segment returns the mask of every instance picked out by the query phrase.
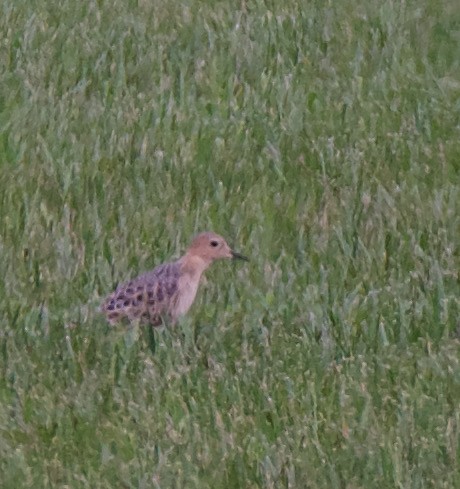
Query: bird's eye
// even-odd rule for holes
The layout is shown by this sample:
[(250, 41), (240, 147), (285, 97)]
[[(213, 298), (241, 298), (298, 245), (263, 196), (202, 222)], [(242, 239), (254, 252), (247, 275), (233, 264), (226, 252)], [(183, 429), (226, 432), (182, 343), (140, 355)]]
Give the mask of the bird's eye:
[(210, 242), (210, 245), (213, 247), (217, 247), (219, 243), (217, 243), (219, 242), (214, 240)]

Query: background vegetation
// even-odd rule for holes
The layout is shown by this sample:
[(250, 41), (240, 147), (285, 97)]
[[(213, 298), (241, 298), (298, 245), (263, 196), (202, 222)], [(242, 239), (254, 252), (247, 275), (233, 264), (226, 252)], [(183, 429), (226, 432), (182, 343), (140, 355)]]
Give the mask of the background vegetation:
[[(460, 8), (455, 0), (255, 1), (4, 0), (0, 8), (0, 366), (0, 484), (2, 488), (415, 488), (460, 488), (459, 239), (460, 231)], [(142, 331), (107, 328), (96, 307), (118, 282), (180, 254), (195, 232), (209, 229), (223, 234), (252, 260), (249, 264), (215, 264), (190, 315), (173, 331), (157, 332), (155, 355)]]

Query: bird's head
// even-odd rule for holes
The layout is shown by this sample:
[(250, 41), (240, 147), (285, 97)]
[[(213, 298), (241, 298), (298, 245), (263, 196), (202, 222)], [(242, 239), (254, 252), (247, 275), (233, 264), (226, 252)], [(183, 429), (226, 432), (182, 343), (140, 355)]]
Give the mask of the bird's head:
[(227, 258), (232, 259), (238, 259), (248, 261), (248, 258), (232, 250), (223, 237), (217, 234), (210, 232), (205, 232), (196, 236), (193, 240), (187, 251), (187, 254), (198, 257), (209, 263), (213, 262), (214, 260)]

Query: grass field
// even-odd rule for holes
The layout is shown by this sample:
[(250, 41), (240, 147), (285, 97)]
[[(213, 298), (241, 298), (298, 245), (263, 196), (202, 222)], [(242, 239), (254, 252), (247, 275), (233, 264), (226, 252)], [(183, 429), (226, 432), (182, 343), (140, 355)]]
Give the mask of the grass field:
[[(251, 1), (5, 0), (0, 7), (0, 416), (0, 489), (45, 488), (309, 488), (313, 489), (460, 488), (460, 7), (456, 0)], [(155, 333), (155, 349), (143, 330), (110, 329), (96, 311), (101, 300), (117, 283), (183, 252), (193, 234), (204, 229), (219, 232), (252, 260), (247, 264), (215, 263), (190, 313), (176, 329)]]

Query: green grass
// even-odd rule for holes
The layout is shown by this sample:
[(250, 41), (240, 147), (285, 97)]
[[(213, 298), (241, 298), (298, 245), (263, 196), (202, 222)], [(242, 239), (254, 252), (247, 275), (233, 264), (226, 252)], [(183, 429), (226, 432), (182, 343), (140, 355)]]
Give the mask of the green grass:
[[(460, 9), (454, 1), (299, 1), (269, 2), (137, 1), (5, 0), (0, 8), (0, 372), (0, 488), (341, 488), (460, 488), (460, 162)], [(209, 229), (220, 233), (251, 258), (250, 264), (215, 264), (189, 316), (175, 330), (156, 333), (154, 355), (144, 332), (109, 329), (95, 309), (116, 283), (181, 253), (195, 232)]]

